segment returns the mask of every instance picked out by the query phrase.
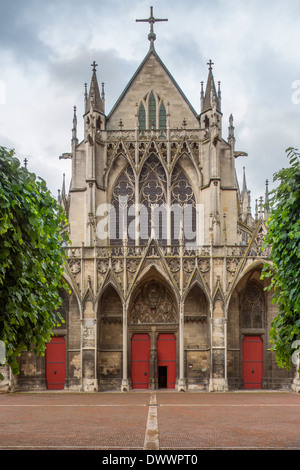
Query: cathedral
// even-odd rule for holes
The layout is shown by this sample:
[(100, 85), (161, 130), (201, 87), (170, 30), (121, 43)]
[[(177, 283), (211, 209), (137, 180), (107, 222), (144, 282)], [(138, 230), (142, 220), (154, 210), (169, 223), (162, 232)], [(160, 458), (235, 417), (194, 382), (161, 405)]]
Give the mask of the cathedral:
[(277, 313), (276, 305), (272, 304), (272, 293), (265, 290), (267, 280), (261, 280), (262, 267), (268, 262), (269, 251), (262, 248), (268, 214), (268, 187), (266, 182), (265, 198), (256, 202), (253, 215), (245, 174), (241, 186), (236, 175), (235, 160), (246, 153), (237, 149), (232, 114), (226, 124), (223, 120), (220, 82), (216, 84), (213, 72), (213, 62), (209, 60), (206, 82), (201, 82), (199, 112), (193, 108), (156, 51), (154, 22), (167, 20), (154, 18), (152, 6), (149, 18), (144, 20), (150, 24), (148, 52), (112, 109), (106, 113), (104, 85), (98, 83), (97, 64), (93, 61), (90, 85), (84, 89), (84, 137), (78, 140), (76, 106), (74, 110), (71, 149), (59, 158), (71, 158), (72, 171), (70, 189), (63, 187), (58, 197), (68, 219), (67, 230), (72, 243), (66, 247), (67, 257), (64, 276), (70, 292), (61, 292), (63, 300), (61, 312), (65, 322), (53, 330), (53, 337), (43, 357), (35, 357), (33, 353), (23, 352), (20, 358), (20, 374), (14, 378), (7, 370), (5, 383), (12, 390), (52, 390), (61, 389), (85, 392), (173, 389), (179, 391), (226, 391), (244, 389), (290, 389), (296, 384), (295, 371), (288, 372), (278, 368), (269, 340), (271, 321)]

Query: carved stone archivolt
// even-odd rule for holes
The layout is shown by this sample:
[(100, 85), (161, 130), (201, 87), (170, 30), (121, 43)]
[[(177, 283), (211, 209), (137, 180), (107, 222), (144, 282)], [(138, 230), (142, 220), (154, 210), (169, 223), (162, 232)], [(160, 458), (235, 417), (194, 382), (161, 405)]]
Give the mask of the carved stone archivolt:
[(150, 281), (143, 286), (136, 298), (129, 317), (130, 323), (135, 324), (176, 323), (178, 322), (176, 309), (172, 298), (163, 285), (156, 281)]

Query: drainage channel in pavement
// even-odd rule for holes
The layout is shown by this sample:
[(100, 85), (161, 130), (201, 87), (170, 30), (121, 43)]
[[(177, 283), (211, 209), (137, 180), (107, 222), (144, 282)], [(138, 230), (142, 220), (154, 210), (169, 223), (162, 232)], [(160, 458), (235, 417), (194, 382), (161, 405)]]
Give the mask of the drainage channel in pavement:
[(143, 449), (146, 450), (159, 450), (158, 424), (157, 413), (157, 409), (156, 394), (150, 394), (150, 403), (148, 413), (147, 423), (146, 428), (144, 444)]

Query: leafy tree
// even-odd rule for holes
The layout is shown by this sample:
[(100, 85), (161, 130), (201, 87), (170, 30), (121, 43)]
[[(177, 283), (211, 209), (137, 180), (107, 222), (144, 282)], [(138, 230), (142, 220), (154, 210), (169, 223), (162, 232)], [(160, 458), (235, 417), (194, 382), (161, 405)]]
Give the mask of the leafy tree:
[(279, 310), (278, 314), (271, 324), (270, 336), (272, 345), (272, 349), (276, 351), (276, 359), (279, 367), (290, 370), (298, 355), (300, 340), (300, 165), (299, 154), (295, 148), (288, 148), (286, 151), (290, 166), (281, 170), (274, 174), (274, 181), (278, 181), (279, 185), (271, 192), (271, 209), (270, 216), (267, 222), (268, 231), (265, 238), (265, 246), (271, 247), (271, 253), (270, 258), (273, 264), (264, 267), (262, 277), (270, 278), (269, 290), (273, 289), (273, 302), (277, 304)]
[(17, 359), (23, 349), (28, 350), (40, 355), (44, 352), (46, 343), (50, 340), (51, 330), (54, 326), (63, 321), (58, 311), (61, 301), (58, 291), (60, 287), (67, 288), (62, 279), (63, 266), (65, 257), (63, 244), (68, 242), (68, 237), (61, 229), (67, 223), (62, 209), (51, 195), (44, 181), (20, 165), (19, 161), (14, 155), (14, 151), (0, 146), (0, 340), (4, 342), (6, 351), (6, 360), (15, 375), (19, 372)]

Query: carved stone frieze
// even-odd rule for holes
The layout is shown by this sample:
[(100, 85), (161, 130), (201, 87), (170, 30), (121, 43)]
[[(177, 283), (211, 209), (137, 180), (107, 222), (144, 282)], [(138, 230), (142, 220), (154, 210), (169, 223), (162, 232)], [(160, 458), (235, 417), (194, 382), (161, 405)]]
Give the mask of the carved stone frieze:
[(208, 272), (210, 269), (210, 261), (211, 260), (203, 258), (205, 259), (199, 259), (198, 262), (198, 266), (200, 270), (203, 274)]
[(115, 273), (117, 274), (122, 272), (124, 268), (124, 264), (123, 259), (117, 258), (112, 260), (112, 267)]
[(140, 263), (140, 259), (138, 258), (130, 258), (128, 259), (127, 260), (127, 270), (132, 274), (136, 272), (138, 268)]
[(166, 258), (167, 263), (172, 273), (175, 273), (179, 271), (180, 267), (180, 263), (179, 258)]
[(207, 321), (207, 316), (205, 315), (185, 315), (184, 319), (185, 323), (203, 323)]
[(129, 318), (130, 323), (135, 324), (175, 323), (177, 323), (177, 315), (175, 306), (171, 297), (163, 285), (153, 280), (145, 284), (139, 293), (135, 301), (131, 312)]
[(195, 266), (195, 259), (193, 258), (185, 258), (183, 261), (183, 268), (186, 273), (190, 273), (194, 270)]
[(109, 267), (109, 260), (107, 259), (98, 259), (97, 262), (97, 269), (99, 273), (104, 274), (106, 273)]
[(235, 274), (236, 271), (238, 267), (239, 263), (239, 259), (235, 258), (228, 258), (226, 264), (226, 268), (229, 273), (234, 274)]
[(72, 260), (68, 260), (68, 264), (71, 272), (75, 277), (81, 270), (81, 261), (77, 259), (70, 259)]

